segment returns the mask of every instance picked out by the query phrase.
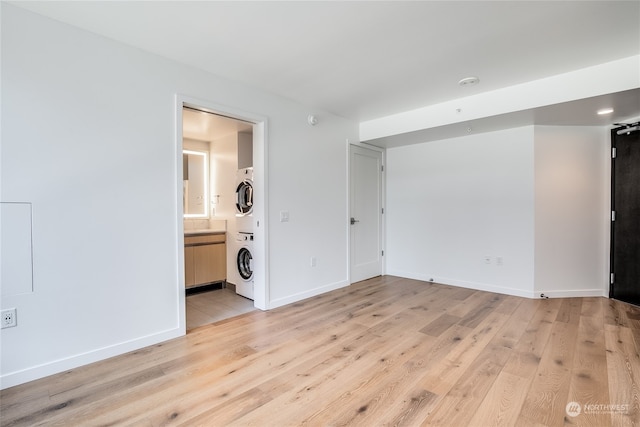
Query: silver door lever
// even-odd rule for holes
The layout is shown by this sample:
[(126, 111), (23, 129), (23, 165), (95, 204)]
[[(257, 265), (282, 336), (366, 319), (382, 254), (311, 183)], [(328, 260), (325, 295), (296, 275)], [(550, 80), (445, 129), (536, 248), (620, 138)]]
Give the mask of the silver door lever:
[(356, 218), (351, 217), (350, 220), (350, 224), (353, 225), (357, 222), (359, 222), (359, 220), (354, 219)]

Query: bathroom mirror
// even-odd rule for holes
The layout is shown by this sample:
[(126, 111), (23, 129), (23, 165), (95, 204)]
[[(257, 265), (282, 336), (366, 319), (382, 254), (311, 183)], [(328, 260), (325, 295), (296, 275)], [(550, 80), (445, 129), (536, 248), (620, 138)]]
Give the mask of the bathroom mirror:
[(208, 166), (208, 152), (189, 150), (183, 150), (183, 196), (184, 218), (208, 218), (209, 214), (208, 207), (208, 183), (209, 179)]

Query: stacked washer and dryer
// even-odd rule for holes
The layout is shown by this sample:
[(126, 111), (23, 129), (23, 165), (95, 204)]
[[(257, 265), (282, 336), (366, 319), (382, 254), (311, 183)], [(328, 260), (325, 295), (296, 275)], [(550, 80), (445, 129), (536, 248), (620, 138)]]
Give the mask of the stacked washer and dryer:
[(254, 239), (252, 211), (253, 213), (253, 168), (249, 167), (238, 170), (236, 182), (236, 216), (234, 236), (230, 243), (234, 245), (233, 253), (235, 254), (235, 268), (228, 272), (228, 281), (236, 285), (236, 293), (250, 299), (254, 299), (253, 259), (254, 249), (253, 245)]

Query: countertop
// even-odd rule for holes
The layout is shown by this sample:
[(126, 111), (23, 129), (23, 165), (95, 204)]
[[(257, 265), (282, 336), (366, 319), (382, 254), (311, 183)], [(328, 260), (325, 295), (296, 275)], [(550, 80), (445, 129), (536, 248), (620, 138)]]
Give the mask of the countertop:
[(225, 230), (215, 229), (195, 229), (191, 230), (185, 230), (184, 233), (185, 236), (197, 235), (208, 234), (215, 234), (213, 235), (225, 234), (226, 232)]

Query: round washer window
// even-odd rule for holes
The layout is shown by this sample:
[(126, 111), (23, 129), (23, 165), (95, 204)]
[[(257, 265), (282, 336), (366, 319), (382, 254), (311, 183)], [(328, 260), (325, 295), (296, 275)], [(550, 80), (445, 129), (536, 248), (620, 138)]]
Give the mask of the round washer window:
[(250, 280), (253, 274), (251, 266), (252, 256), (250, 251), (246, 248), (241, 248), (238, 253), (237, 258), (237, 263), (238, 271), (243, 280)]

